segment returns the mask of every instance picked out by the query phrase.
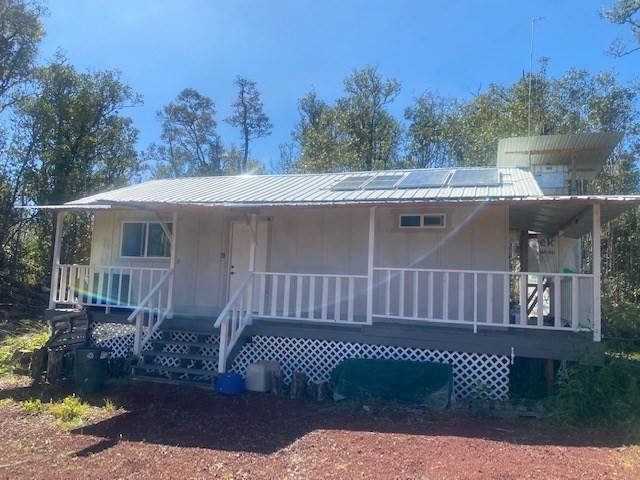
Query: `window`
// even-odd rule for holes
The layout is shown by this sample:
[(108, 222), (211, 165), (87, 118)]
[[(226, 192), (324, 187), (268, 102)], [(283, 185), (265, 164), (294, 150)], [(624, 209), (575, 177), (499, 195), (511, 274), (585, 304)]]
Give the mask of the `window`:
[[(121, 256), (126, 257), (170, 257), (170, 243), (159, 222), (123, 222), (121, 250)], [(168, 230), (172, 233), (172, 223), (166, 223)]]
[(399, 218), (399, 224), (400, 228), (411, 229), (442, 228), (446, 227), (445, 218), (445, 214), (401, 214)]

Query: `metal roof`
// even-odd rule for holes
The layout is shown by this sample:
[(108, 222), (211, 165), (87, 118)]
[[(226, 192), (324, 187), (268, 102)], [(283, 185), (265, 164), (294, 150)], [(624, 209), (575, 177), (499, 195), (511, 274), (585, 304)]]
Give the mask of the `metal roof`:
[(547, 135), (527, 137), (516, 137), (500, 139), (498, 145), (497, 166), (530, 167), (534, 165), (568, 165), (572, 167), (575, 161), (575, 176), (577, 180), (590, 180), (595, 178), (605, 162), (622, 138), (622, 133), (614, 132), (601, 132), (597, 133), (584, 133), (561, 135)]
[[(155, 180), (90, 196), (65, 204), (71, 206), (143, 204), (189, 205), (232, 207), (249, 206), (359, 204), (434, 201), (479, 201), (504, 198), (542, 196), (542, 192), (531, 173), (517, 168), (494, 167), (456, 169), (472, 175), (475, 171), (480, 175), (488, 170), (499, 171), (501, 181), (498, 185), (478, 186), (473, 185), (406, 188), (366, 189), (344, 190), (331, 188), (354, 173), (270, 175), (246, 175)], [(416, 170), (396, 170), (368, 173), (374, 176), (394, 174), (406, 176)]]

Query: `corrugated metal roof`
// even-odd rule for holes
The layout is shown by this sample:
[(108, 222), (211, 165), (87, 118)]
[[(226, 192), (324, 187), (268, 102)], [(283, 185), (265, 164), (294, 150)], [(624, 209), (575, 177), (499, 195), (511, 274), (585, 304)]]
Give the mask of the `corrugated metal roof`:
[(527, 137), (517, 137), (500, 139), (498, 145), (497, 166), (529, 167), (533, 165), (567, 165), (572, 166), (575, 160), (575, 175), (578, 180), (590, 180), (596, 177), (605, 162), (622, 138), (622, 133), (614, 132), (601, 132), (597, 133), (584, 133), (561, 135), (547, 135)]
[[(542, 197), (542, 192), (531, 173), (517, 168), (498, 167), (502, 179), (499, 185), (487, 186), (453, 186), (447, 185), (436, 187), (341, 190), (332, 190), (332, 186), (354, 174), (344, 173), (294, 175), (248, 175), (155, 180), (87, 197), (71, 202), (65, 205), (126, 204), (156, 204), (179, 205), (238, 206), (352, 204), (365, 204), (410, 201), (445, 201), (456, 200), (477, 201), (517, 197)], [(392, 173), (407, 175), (414, 170), (397, 170), (372, 173), (386, 175)], [(459, 169), (472, 173), (486, 171), (488, 167)]]

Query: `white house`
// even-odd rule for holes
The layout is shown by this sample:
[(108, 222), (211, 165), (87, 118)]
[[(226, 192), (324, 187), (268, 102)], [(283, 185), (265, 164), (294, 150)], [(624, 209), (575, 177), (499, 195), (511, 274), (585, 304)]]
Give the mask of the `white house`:
[[(576, 182), (594, 177), (620, 138), (616, 133), (505, 139), (499, 149), (498, 167), (487, 167), (296, 175), (254, 175), (156, 180), (84, 198), (56, 207), (58, 215), (50, 309), (80, 304), (91, 310), (98, 342), (113, 347), (117, 355), (130, 349), (143, 359), (136, 373), (164, 380), (199, 381), (231, 368), (242, 373), (248, 364), (260, 360), (278, 360), (288, 376), (293, 370), (305, 370), (312, 380), (323, 379), (341, 359), (356, 356), (453, 362), (457, 395), (469, 394), (478, 381), (492, 386), (494, 398), (507, 394), (509, 365), (515, 356), (555, 359), (572, 359), (578, 342), (596, 355), (600, 351), (600, 225), (640, 203), (639, 196), (572, 195)], [(95, 214), (90, 265), (60, 265), (59, 256), (64, 211), (90, 210)], [(593, 247), (590, 271), (583, 271), (579, 239), (590, 234)], [(108, 333), (110, 323), (118, 334)]]

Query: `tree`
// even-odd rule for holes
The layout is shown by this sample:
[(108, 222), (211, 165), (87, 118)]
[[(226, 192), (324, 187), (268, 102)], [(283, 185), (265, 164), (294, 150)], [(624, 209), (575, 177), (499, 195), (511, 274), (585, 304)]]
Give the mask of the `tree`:
[(335, 110), (337, 130), (340, 140), (347, 147), (349, 166), (350, 170), (371, 170), (392, 168), (397, 160), (398, 147), (401, 139), (402, 131), (400, 124), (385, 108), (397, 98), (401, 88), (400, 82), (394, 78), (383, 79), (374, 66), (368, 66), (360, 70), (356, 70), (344, 80), (344, 87), (347, 95), (337, 100)]
[(202, 95), (193, 89), (185, 89), (179, 93), (175, 101), (171, 102), (156, 114), (162, 124), (161, 145), (151, 144), (145, 155), (146, 159), (155, 164), (152, 175), (157, 178), (174, 178), (188, 176), (219, 175), (222, 171), (222, 158), (223, 150), (220, 138), (216, 131), (217, 124), (214, 118), (216, 113), (214, 102), (209, 98)]
[(273, 126), (270, 122), (268, 116), (264, 113), (259, 91), (257, 90), (256, 83), (242, 77), (238, 76), (234, 82), (238, 89), (238, 94), (237, 99), (232, 105), (234, 114), (225, 120), (226, 123), (241, 130), (241, 136), (243, 143), (243, 155), (242, 170), (246, 172), (248, 161), (250, 142), (258, 138), (262, 138), (269, 135)]
[(44, 35), (44, 31), (40, 18), (44, 11), (39, 1), (21, 0), (0, 0), (0, 112), (17, 100), (9, 95), (30, 82), (40, 41)]
[[(79, 73), (59, 57), (55, 63), (36, 70), (37, 95), (24, 98), (17, 106), (17, 142), (23, 160), (28, 167), (25, 173), (26, 194), (29, 201), (40, 205), (61, 203), (102, 190), (126, 185), (140, 169), (135, 147), (139, 132), (133, 127), (131, 119), (120, 115), (121, 109), (140, 104), (141, 98), (132, 92), (131, 88), (120, 81), (119, 72), (107, 71)], [(62, 257), (74, 262), (87, 254), (90, 224), (87, 218), (68, 223)], [(46, 272), (50, 264), (54, 221), (48, 213), (37, 216), (36, 230), (42, 271)]]
[[(31, 83), (38, 46), (44, 34), (44, 30), (40, 18), (44, 11), (39, 1), (19, 0), (0, 0), (0, 114), (5, 113), (1, 119), (10, 121), (8, 111), (21, 97), (20, 93)], [(19, 155), (19, 151), (4, 125), (0, 125), (0, 269), (9, 268), (11, 274), (15, 274), (21, 258), (19, 242), (23, 228), (29, 217), (26, 211), (15, 208), (16, 204), (23, 202), (25, 191), (24, 175), (26, 166)]]
[(347, 169), (346, 153), (340, 142), (335, 111), (319, 98), (316, 92), (312, 91), (297, 102), (300, 119), (292, 135), (294, 140), (299, 146), (300, 153), (296, 166), (297, 170), (304, 173), (317, 173), (341, 171)]
[(617, 0), (607, 9), (603, 8), (600, 13), (601, 17), (615, 24), (628, 26), (635, 41), (639, 46), (635, 47), (628, 47), (625, 41), (620, 38), (616, 39), (610, 46), (608, 52), (615, 57), (621, 57), (634, 52), (640, 49), (640, 0)]
[(455, 149), (455, 138), (451, 131), (450, 123), (457, 110), (457, 102), (452, 99), (446, 99), (433, 92), (427, 92), (414, 100), (414, 105), (406, 108), (404, 118), (410, 123), (407, 132), (407, 145), (406, 150), (408, 155), (406, 162), (411, 168), (433, 168), (450, 166), (454, 163), (452, 153)]

